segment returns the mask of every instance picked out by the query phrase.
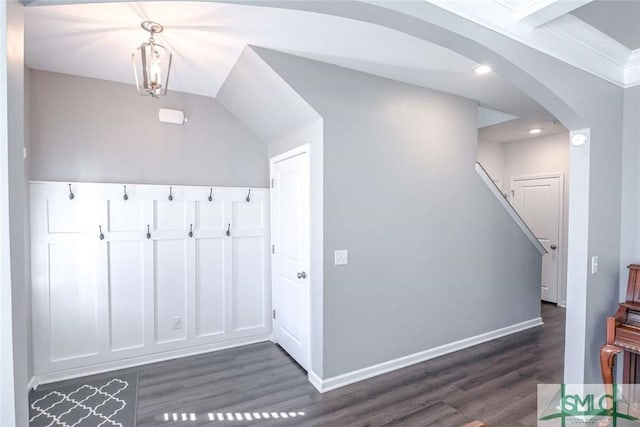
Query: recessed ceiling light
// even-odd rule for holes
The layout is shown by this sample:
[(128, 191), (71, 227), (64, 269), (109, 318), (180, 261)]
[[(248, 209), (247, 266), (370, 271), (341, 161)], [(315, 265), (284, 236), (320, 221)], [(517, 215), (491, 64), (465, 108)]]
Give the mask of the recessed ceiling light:
[(529, 129), (528, 133), (533, 135), (534, 134), (538, 134), (542, 132), (542, 129), (540, 128), (531, 128), (533, 129)]
[(484, 64), (480, 64), (475, 67), (474, 68), (473, 70), (475, 74), (480, 75), (486, 74), (492, 71), (492, 68), (488, 65)]
[(588, 136), (582, 133), (577, 133), (571, 136), (571, 143), (575, 146), (580, 146), (585, 144), (588, 140)]

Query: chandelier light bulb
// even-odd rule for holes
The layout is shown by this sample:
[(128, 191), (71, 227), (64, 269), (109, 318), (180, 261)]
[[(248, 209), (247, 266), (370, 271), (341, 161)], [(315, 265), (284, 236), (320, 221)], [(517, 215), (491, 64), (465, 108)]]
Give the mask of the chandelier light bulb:
[(161, 33), (164, 29), (160, 24), (150, 21), (143, 21), (140, 26), (146, 31), (149, 32), (150, 36), (147, 42), (143, 42), (132, 54), (132, 62), (137, 91), (141, 95), (149, 95), (155, 98), (166, 95), (167, 90), (172, 58), (171, 52), (163, 46), (156, 43), (154, 35)]

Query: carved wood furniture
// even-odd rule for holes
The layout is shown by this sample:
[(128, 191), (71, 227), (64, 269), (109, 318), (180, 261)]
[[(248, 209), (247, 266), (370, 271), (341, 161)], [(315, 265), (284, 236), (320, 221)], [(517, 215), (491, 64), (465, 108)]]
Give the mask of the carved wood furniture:
[(620, 304), (615, 316), (607, 318), (606, 343), (601, 349), (600, 359), (603, 381), (605, 385), (609, 385), (606, 392), (609, 392), (613, 381), (613, 369), (616, 355), (624, 351), (623, 384), (636, 384), (636, 380), (640, 379), (638, 357), (640, 353), (640, 265), (632, 264), (628, 266), (629, 272), (626, 301)]

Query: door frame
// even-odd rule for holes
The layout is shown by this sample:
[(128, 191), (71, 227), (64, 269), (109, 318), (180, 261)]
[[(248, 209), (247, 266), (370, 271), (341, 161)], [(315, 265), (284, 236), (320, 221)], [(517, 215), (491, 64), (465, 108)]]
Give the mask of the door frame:
[[(311, 158), (312, 152), (310, 143), (306, 143), (282, 153), (274, 156), (269, 159), (269, 179), (270, 201), (270, 233), (271, 247), (274, 248), (275, 225), (273, 220), (275, 207), (274, 201), (274, 182), (273, 169), (275, 164), (279, 162), (307, 152), (307, 169), (309, 176), (309, 187), (311, 187)], [(308, 328), (307, 332), (308, 340), (308, 345), (306, 350), (308, 363), (307, 370), (308, 375), (312, 373), (312, 368), (311, 351), (313, 338), (311, 329), (312, 315), (311, 311), (313, 294), (311, 290), (314, 283), (314, 272), (312, 267), (311, 252), (311, 233), (312, 229), (311, 214), (311, 188), (309, 188), (309, 203), (308, 212), (309, 216), (308, 227), (309, 238), (308, 251), (308, 278), (307, 299), (308, 303), (306, 310), (308, 321)], [(273, 311), (274, 302), (273, 299), (275, 294), (274, 290), (276, 273), (274, 252), (272, 248), (271, 257), (271, 307)], [(271, 341), (276, 344), (273, 317), (271, 317), (272, 323)]]
[(564, 177), (565, 173), (561, 172), (515, 176), (510, 177), (509, 197), (509, 201), (513, 206), (514, 190), (514, 185), (515, 181), (523, 181), (539, 179), (559, 178), (559, 222), (558, 220), (559, 228), (558, 246), (562, 249), (560, 254), (561, 258), (558, 267), (558, 281), (559, 287), (558, 292), (558, 296), (556, 304), (561, 307), (566, 307), (567, 292), (566, 291), (567, 284), (565, 278), (565, 274), (568, 250), (564, 245), (564, 227), (565, 205), (564, 200), (565, 196)]

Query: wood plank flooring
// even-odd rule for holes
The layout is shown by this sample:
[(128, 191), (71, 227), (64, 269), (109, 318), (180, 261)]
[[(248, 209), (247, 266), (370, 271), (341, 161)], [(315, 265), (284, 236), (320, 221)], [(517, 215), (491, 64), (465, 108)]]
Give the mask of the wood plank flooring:
[[(542, 311), (545, 326), (500, 339), (329, 392), (321, 395), (308, 383), (306, 373), (278, 347), (270, 343), (264, 343), (139, 367), (139, 381), (137, 421), (138, 426), (365, 426), (444, 426), (459, 427), (474, 420), (482, 420), (487, 426), (532, 427), (536, 425), (536, 384), (541, 383), (558, 383), (562, 381), (564, 345), (564, 326), (565, 310), (549, 304), (543, 304)], [(246, 421), (243, 414), (254, 413), (290, 413), (296, 417)], [(208, 421), (208, 413), (239, 413), (244, 419), (228, 422)], [(164, 414), (195, 414), (196, 421), (164, 421)]]

